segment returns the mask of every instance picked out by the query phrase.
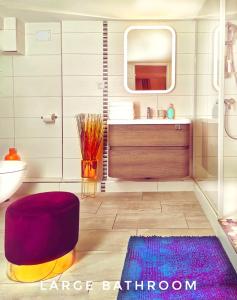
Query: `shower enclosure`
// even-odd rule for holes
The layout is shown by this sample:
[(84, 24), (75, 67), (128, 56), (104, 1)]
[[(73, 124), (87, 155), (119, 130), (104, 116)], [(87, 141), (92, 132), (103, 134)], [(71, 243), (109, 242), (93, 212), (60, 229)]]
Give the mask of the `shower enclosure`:
[(237, 2), (230, 0), (216, 1), (212, 16), (202, 16), (197, 22), (197, 37), (196, 92), (196, 100), (194, 130), (194, 177), (201, 190), (210, 203), (218, 218), (230, 218), (237, 219)]
[(224, 105), (223, 109), (224, 117), (223, 148), (223, 195), (222, 216), (225, 218), (230, 218), (237, 219), (237, 72), (237, 2), (232, 0), (226, 0), (225, 27), (225, 68), (224, 91)]
[(219, 201), (221, 194), (220, 186), (221, 178), (219, 160), (220, 153), (219, 146), (222, 134), (219, 130), (220, 120), (220, 108), (222, 88), (221, 83), (221, 32), (221, 20), (223, 23), (221, 12), (220, 1), (212, 2), (212, 15), (207, 8), (209, 1), (207, 1), (200, 14), (197, 20), (196, 31), (196, 78), (194, 130), (194, 177), (201, 190), (204, 194), (217, 214), (219, 214)]

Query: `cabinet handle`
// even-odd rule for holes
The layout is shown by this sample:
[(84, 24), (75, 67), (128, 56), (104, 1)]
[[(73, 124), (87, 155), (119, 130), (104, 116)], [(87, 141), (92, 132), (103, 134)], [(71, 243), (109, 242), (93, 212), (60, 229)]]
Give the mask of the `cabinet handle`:
[(180, 124), (176, 124), (175, 127), (176, 130), (182, 130), (181, 125)]

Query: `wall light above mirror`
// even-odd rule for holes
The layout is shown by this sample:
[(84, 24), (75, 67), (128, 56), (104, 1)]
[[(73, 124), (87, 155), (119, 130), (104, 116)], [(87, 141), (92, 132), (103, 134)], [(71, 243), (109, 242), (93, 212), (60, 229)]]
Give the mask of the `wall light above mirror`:
[(169, 26), (131, 26), (124, 32), (124, 85), (126, 90), (130, 93), (138, 94), (155, 93), (163, 94), (171, 92), (175, 86), (175, 77), (176, 64), (175, 60), (176, 54), (176, 34), (173, 28)]

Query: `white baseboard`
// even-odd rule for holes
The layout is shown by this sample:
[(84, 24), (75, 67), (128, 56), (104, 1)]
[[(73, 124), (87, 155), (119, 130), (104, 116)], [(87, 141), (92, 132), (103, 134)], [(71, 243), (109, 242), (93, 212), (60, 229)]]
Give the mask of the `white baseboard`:
[(232, 264), (237, 273), (237, 254), (234, 249), (224, 231), (218, 221), (218, 218), (216, 213), (210, 204), (208, 200), (195, 182), (194, 187), (194, 191), (203, 209), (203, 210), (207, 217), (216, 235), (219, 239)]
[[(108, 178), (106, 182), (106, 192), (164, 192), (187, 191), (194, 191), (194, 183), (192, 179), (176, 181), (131, 181), (117, 180)], [(22, 195), (36, 193), (40, 192), (55, 191), (63, 191), (61, 190), (77, 193), (81, 193), (81, 180), (64, 180), (45, 178), (47, 179), (39, 179), (36, 178), (32, 179), (27, 179), (22, 185), (18, 191), (16, 195)], [(97, 187), (97, 192), (100, 192), (100, 182), (98, 182)]]
[(136, 181), (115, 180), (111, 178), (107, 178), (109, 179), (106, 182), (106, 192), (162, 192), (189, 191), (193, 191), (194, 189), (194, 183), (192, 179), (186, 180), (181, 180), (177, 181), (173, 180), (167, 181), (145, 181), (139, 180), (141, 181)]

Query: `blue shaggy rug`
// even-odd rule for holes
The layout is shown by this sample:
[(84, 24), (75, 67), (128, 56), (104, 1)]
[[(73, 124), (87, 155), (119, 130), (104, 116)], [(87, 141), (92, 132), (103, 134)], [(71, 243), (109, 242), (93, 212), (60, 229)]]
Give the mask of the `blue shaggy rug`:
[(127, 253), (120, 284), (121, 288), (118, 295), (118, 300), (199, 300), (237, 300), (237, 275), (218, 239), (215, 237), (131, 237), (129, 241)]

